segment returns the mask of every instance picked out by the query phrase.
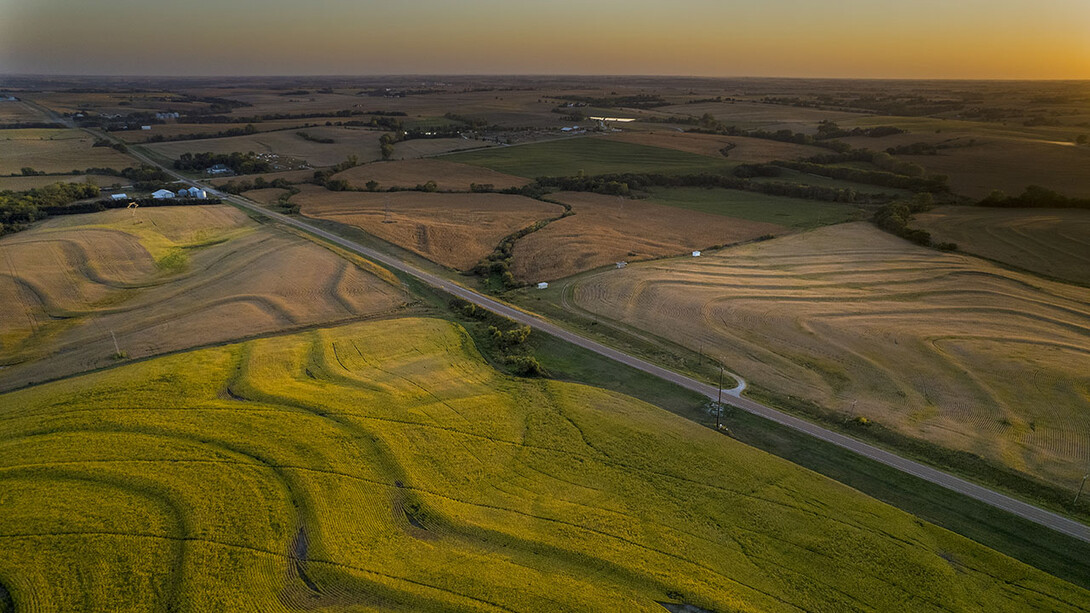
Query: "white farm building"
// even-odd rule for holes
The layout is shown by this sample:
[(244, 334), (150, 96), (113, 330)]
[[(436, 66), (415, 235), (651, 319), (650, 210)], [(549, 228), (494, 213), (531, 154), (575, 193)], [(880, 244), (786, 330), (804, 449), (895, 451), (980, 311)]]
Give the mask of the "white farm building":
[(157, 199), (165, 199), (174, 198), (175, 196), (174, 192), (165, 189), (161, 189), (152, 193), (152, 198)]
[(113, 194), (110, 196), (112, 200), (123, 200), (128, 199), (128, 195), (124, 193), (116, 193), (118, 194)]

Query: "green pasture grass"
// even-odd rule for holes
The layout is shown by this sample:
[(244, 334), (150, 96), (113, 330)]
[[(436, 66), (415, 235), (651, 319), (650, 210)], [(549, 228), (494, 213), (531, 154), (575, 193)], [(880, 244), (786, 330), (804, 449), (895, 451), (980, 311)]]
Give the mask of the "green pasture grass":
[(652, 191), (650, 201), (660, 204), (754, 221), (773, 223), (795, 228), (808, 228), (862, 219), (866, 214), (863, 209), (849, 204), (831, 203), (735, 190), (713, 188), (686, 187), (682, 188), (657, 188)]
[(1078, 611), (1090, 607), (1090, 593), (808, 471), (627, 395), (569, 382), (508, 377), (487, 365), (462, 327), (439, 319), (394, 319), (262, 339), (149, 360), (0, 395), (0, 580), (15, 606), (48, 610), (318, 610), (537, 611), (592, 610), (663, 611), (659, 602), (682, 602), (713, 611), (893, 610)]
[(531, 178), (546, 176), (575, 176), (581, 172), (587, 175), (618, 173), (669, 173), (673, 174), (720, 173), (736, 165), (728, 161), (676, 150), (589, 137), (528, 144), (455, 154), (444, 159), (483, 166), (505, 173)]

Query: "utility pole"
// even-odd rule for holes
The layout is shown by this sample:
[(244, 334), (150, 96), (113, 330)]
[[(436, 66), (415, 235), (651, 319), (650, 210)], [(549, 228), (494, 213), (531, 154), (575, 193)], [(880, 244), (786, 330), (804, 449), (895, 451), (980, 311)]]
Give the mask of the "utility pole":
[(1085, 485), (1088, 478), (1090, 478), (1090, 473), (1086, 473), (1083, 478), (1077, 493), (1073, 501), (1073, 505), (1076, 504), (1083, 490)]
[(717, 410), (717, 418), (716, 429), (719, 430), (721, 426), (722, 404), (721, 398), (722, 396), (722, 388), (723, 374), (724, 368), (721, 363), (719, 382), (718, 387)]

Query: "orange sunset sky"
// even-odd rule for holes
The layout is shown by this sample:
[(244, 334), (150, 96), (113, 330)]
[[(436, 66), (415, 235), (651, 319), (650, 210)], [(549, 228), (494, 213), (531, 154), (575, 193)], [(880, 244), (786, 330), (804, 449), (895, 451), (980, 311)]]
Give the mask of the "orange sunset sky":
[(0, 0), (0, 73), (208, 75), (375, 74), (661, 74), (723, 76), (1090, 79), (1090, 0), (900, 0), (852, 0), (676, 1), (608, 0), (517, 2), (490, 0), (413, 0), (378, 2), (339, 0), (237, 0), (166, 2), (155, 0)]

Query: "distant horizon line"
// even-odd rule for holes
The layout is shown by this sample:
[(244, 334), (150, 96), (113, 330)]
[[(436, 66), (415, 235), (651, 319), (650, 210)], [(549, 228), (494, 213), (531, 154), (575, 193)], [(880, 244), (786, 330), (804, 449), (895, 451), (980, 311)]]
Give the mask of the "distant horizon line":
[(861, 76), (788, 76), (752, 75), (718, 76), (671, 74), (605, 73), (424, 73), (322, 74), (230, 74), (210, 75), (192, 74), (176, 75), (154, 74), (63, 73), (13, 72), (0, 72), (0, 77), (11, 78), (104, 78), (127, 79), (230, 79), (234, 78), (257, 79), (301, 79), (400, 78), (500, 78), (504, 77), (569, 78), (640, 78), (663, 79), (726, 80), (816, 80), (839, 81), (911, 81), (980, 82), (1090, 82), (1090, 77), (1050, 78), (1016, 77), (883, 77)]

